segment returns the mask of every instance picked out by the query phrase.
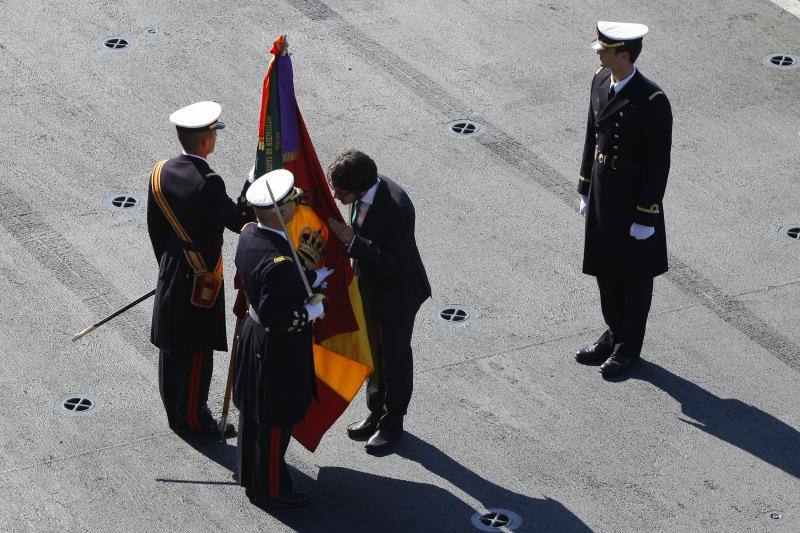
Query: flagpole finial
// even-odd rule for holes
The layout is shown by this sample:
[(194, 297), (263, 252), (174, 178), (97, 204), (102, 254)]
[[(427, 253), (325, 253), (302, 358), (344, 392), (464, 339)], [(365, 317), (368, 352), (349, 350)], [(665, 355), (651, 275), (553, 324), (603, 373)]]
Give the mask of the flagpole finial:
[(290, 56), (291, 54), (289, 51), (288, 39), (286, 35), (280, 35), (275, 41), (272, 48), (271, 53), (276, 56)]

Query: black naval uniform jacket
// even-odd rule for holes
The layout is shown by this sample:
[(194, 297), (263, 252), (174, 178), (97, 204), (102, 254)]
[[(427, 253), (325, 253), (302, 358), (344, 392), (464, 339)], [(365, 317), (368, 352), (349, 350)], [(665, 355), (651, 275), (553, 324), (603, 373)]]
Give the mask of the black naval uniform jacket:
[(246, 181), (238, 205), (227, 195), (224, 181), (200, 158), (182, 155), (165, 162), (161, 170), (161, 190), (172, 211), (192, 240), (194, 245), (187, 245), (178, 237), (155, 199), (151, 181), (149, 188), (147, 211), (148, 232), (159, 267), (151, 329), (151, 342), (162, 349), (189, 352), (227, 349), (224, 291), (222, 287), (211, 309), (192, 305), (191, 298), (194, 282), (194, 273), (184, 253), (184, 248), (200, 252), (209, 270), (215, 267), (222, 251), (224, 227), (238, 233), (243, 225), (254, 218), (252, 207), (246, 207), (241, 199), (250, 183)]
[(312, 397), (317, 395), (312, 347), (312, 327), (307, 322), (308, 316), (304, 306), (307, 295), (292, 257), (289, 243), (278, 233), (257, 227), (254, 222), (244, 228), (239, 239), (235, 260), (248, 300), (258, 316), (258, 323), (248, 316), (243, 324), (238, 346), (233, 400), (241, 414), (262, 425), (276, 427), (290, 427), (304, 418)]
[(394, 320), (414, 316), (423, 301), (431, 296), (431, 287), (416, 244), (415, 235), (415, 213), (413, 205), (406, 192), (395, 181), (381, 175), (378, 188), (361, 227), (354, 229), (356, 235), (348, 253), (350, 257), (355, 259), (355, 266), (364, 298), (371, 313), (383, 320)]
[[(619, 278), (633, 275), (654, 277), (668, 271), (667, 250), (662, 200), (664, 195), (670, 164), (672, 117), (670, 103), (661, 89), (638, 71), (614, 98), (608, 101), (611, 73), (609, 69), (599, 69), (593, 78), (585, 142), (577, 192), (590, 196), (586, 221), (583, 272), (590, 275)], [(633, 222), (655, 228), (655, 234), (646, 240), (636, 240), (628, 234)]]

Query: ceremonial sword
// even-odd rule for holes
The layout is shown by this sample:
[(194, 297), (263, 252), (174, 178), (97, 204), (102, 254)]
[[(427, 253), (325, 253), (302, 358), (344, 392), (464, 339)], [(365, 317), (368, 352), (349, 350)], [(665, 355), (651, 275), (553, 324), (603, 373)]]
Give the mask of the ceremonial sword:
[(72, 337), (72, 341), (74, 342), (81, 338), (95, 329), (105, 323), (152, 296), (156, 293), (156, 289), (153, 290), (130, 303), (98, 322), (84, 329), (84, 330)]
[[(271, 188), (267, 179), (265, 179), (266, 186), (273, 206), (278, 217), (282, 230), (289, 241), (289, 247), (293, 258), (307, 294), (310, 299), (312, 299), (316, 296), (312, 291), (296, 251), (293, 244), (285, 222), (279, 207), (276, 202)], [(309, 303), (317, 303), (312, 301)]]

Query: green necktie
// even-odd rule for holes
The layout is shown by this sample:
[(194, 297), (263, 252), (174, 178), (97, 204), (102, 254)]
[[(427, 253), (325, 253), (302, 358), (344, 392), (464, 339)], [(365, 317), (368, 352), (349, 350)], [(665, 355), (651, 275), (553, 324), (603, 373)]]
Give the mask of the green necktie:
[(360, 210), (362, 204), (362, 200), (356, 200), (351, 220), (351, 225), (353, 226), (357, 226), (359, 218)]

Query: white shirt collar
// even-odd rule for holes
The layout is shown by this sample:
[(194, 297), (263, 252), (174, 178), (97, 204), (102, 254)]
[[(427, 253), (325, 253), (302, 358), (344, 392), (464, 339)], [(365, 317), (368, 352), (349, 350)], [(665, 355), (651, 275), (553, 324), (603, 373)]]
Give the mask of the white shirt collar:
[(613, 87), (615, 91), (615, 94), (618, 94), (637, 72), (636, 66), (634, 65), (632, 73), (622, 80), (614, 84), (612, 80), (610, 87)]
[(204, 162), (207, 164), (209, 164), (208, 163), (207, 159), (197, 155), (188, 153), (184, 150), (181, 150), (182, 154), (187, 156), (202, 160)]
[(380, 179), (377, 177), (375, 184), (373, 184), (364, 195), (364, 196), (360, 198), (361, 203), (371, 205), (374, 201), (375, 195), (380, 183)]
[(276, 233), (281, 236), (288, 242), (287, 234), (283, 232), (283, 231), (272, 228), (265, 225), (260, 222), (258, 222), (257, 226), (258, 228), (270, 231)]

